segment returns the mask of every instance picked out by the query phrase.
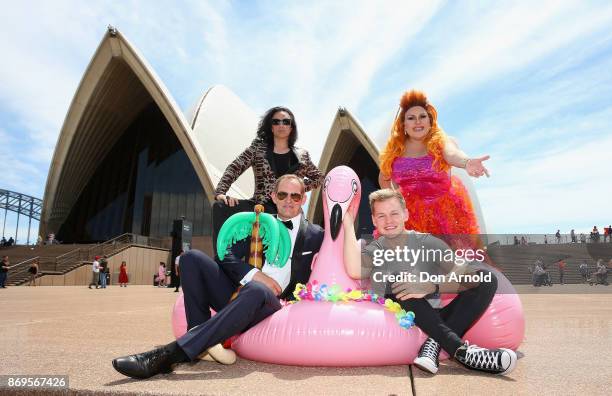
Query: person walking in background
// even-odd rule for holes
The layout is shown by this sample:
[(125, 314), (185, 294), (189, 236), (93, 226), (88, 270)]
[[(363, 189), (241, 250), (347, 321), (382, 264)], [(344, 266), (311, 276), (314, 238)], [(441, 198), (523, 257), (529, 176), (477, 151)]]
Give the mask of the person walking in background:
[(102, 289), (106, 288), (107, 284), (107, 279), (108, 263), (106, 259), (106, 256), (102, 256), (104, 257), (100, 260), (99, 267), (99, 274), (100, 286)]
[(4, 255), (6, 256), (3, 256), (2, 261), (0, 265), (0, 288), (6, 288), (6, 281), (8, 276), (8, 272), (10, 264), (8, 256)]
[(90, 290), (93, 284), (97, 290), (99, 287), (98, 282), (99, 284), (100, 268), (100, 264), (98, 260), (100, 259), (100, 256), (95, 256), (95, 258), (92, 264), (92, 281), (88, 287)]
[(129, 281), (127, 273), (127, 269), (126, 262), (124, 261), (123, 260), (120, 266), (120, 271), (118, 281), (120, 287), (127, 287), (127, 284)]
[(28, 286), (36, 286), (36, 281), (35, 281), (37, 276), (39, 267), (38, 264), (38, 259), (35, 259), (31, 264), (28, 270), (29, 276), (29, 281)]
[(604, 227), (604, 243), (607, 242), (607, 241), (609, 238), (611, 243), (612, 241), (612, 225), (607, 226), (609, 227)]
[(587, 262), (583, 260), (579, 267), (579, 271), (582, 277), (582, 281), (585, 283), (587, 282), (589, 277), (588, 268)]
[(571, 237), (571, 242), (573, 243), (577, 243), (577, 239), (576, 236), (575, 231), (573, 228), (570, 233)]
[(166, 285), (165, 278), (166, 280), (166, 266), (164, 262), (160, 262), (160, 264), (158, 270), (158, 287), (165, 287)]
[(183, 256), (185, 250), (181, 249), (178, 256), (175, 259), (175, 270), (174, 268), (176, 279), (176, 287), (174, 291), (174, 292), (178, 292), (179, 291), (180, 283), (180, 272), (179, 268), (180, 260), (181, 256)]
[(555, 235), (557, 245), (558, 244), (562, 243), (561, 242), (561, 237), (560, 230), (558, 229)]
[(548, 244), (547, 236), (545, 233), (544, 238), (544, 244)]
[(565, 262), (563, 260), (559, 260), (557, 264), (558, 264), (559, 277), (561, 286), (562, 285), (564, 285), (564, 274), (566, 266)]

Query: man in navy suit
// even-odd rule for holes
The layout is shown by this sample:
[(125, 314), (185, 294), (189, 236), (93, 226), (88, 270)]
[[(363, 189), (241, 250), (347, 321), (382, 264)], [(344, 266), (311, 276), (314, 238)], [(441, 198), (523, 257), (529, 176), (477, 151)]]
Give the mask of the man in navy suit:
[[(189, 331), (174, 342), (147, 352), (114, 359), (113, 366), (120, 373), (133, 378), (148, 378), (157, 374), (171, 372), (175, 364), (194, 360), (201, 356), (206, 360), (214, 360), (228, 365), (235, 361), (235, 352), (222, 348), (220, 342), (244, 331), (255, 325), (281, 308), (279, 299), (293, 299), (292, 293), (297, 283), (306, 283), (310, 275), (312, 260), (321, 247), (324, 233), (321, 227), (308, 223), (302, 212), (302, 206), (306, 200), (304, 181), (295, 175), (287, 174), (277, 180), (271, 197), (278, 210), (278, 218), (286, 224), (291, 238), (292, 250), (289, 260), (283, 268), (274, 267), (265, 263), (261, 271), (247, 264), (249, 252), (250, 237), (235, 244), (222, 260), (214, 260), (200, 251), (192, 250), (184, 254), (181, 259), (181, 271), (186, 312)], [(239, 285), (243, 286), (235, 299), (229, 300)], [(210, 308), (218, 312), (211, 318)]]

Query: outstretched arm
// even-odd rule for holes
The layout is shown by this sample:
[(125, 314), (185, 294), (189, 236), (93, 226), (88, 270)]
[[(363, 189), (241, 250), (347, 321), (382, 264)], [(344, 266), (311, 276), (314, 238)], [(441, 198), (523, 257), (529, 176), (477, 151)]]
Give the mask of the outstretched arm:
[(456, 140), (449, 136), (444, 147), (443, 155), (446, 162), (452, 166), (460, 168), (465, 168), (467, 173), (471, 176), (478, 177), (485, 175), (489, 178), (489, 173), (487, 169), (482, 163), (491, 157), (487, 155), (477, 158), (469, 158), (458, 146)]
[(344, 215), (343, 221), (344, 235), (344, 263), (347, 274), (354, 279), (362, 279), (361, 262), (361, 249), (356, 237), (354, 229), (354, 220), (349, 210)]

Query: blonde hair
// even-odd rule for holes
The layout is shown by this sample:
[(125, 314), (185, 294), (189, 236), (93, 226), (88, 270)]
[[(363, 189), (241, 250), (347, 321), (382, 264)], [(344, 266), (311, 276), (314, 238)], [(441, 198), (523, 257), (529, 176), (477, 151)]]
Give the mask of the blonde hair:
[(404, 129), (404, 121), (407, 110), (416, 106), (422, 106), (426, 111), (430, 121), (431, 127), (424, 140), (428, 153), (432, 155), (434, 159), (433, 166), (441, 171), (445, 171), (450, 168), (443, 157), (443, 150), (446, 139), (446, 135), (442, 129), (438, 126), (437, 119), (437, 112), (435, 108), (428, 100), (426, 96), (423, 92), (415, 90), (411, 90), (404, 93), (400, 101), (400, 108), (397, 116), (394, 121), (391, 131), (391, 135), (388, 140), (386, 146), (380, 154), (380, 170), (386, 178), (391, 178), (393, 160), (402, 155), (405, 149), (406, 135)]
[(374, 214), (374, 205), (376, 202), (380, 202), (388, 200), (394, 198), (398, 200), (402, 208), (406, 208), (406, 204), (403, 195), (399, 191), (387, 188), (388, 189), (380, 189), (370, 193), (368, 198), (371, 212)]

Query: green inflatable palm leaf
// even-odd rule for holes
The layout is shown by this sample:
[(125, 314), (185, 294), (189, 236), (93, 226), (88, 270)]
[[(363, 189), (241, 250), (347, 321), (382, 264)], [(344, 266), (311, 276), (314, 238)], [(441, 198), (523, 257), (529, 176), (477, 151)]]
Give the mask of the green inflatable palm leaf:
[[(289, 234), (285, 226), (272, 215), (265, 213), (259, 213), (260, 226), (259, 233), (263, 245), (267, 264), (283, 268), (288, 259), (291, 247), (291, 243)], [(251, 236), (252, 229), (256, 214), (253, 212), (236, 213), (226, 220), (222, 226), (217, 239), (217, 252), (220, 259), (223, 260), (228, 249), (238, 241)]]

